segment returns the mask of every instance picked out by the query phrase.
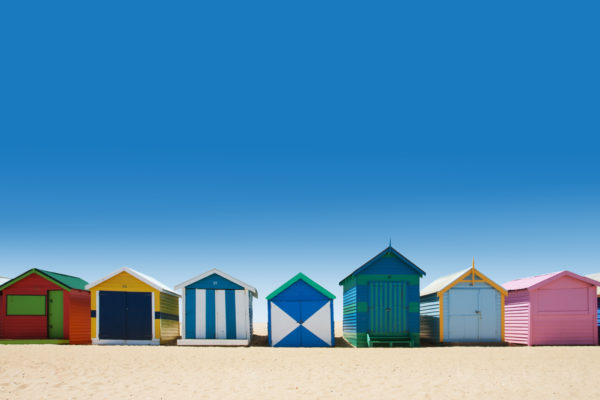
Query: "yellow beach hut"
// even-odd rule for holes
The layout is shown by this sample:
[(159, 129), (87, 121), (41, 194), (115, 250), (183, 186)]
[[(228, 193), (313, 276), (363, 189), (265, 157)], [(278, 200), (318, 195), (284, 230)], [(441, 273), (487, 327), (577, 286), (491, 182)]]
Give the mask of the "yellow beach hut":
[(93, 283), (88, 284), (86, 288), (91, 293), (91, 335), (93, 344), (101, 344), (154, 345), (170, 343), (174, 343), (179, 336), (179, 295), (155, 279), (130, 268), (124, 267)]

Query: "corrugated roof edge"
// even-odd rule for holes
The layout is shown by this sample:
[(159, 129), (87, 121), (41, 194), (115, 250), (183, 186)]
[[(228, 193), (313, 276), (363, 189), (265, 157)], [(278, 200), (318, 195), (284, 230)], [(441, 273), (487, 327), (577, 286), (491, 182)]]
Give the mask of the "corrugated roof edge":
[(359, 267), (339, 282), (339, 286), (344, 284), (342, 283), (352, 276), (367, 268), (371, 264), (384, 255), (390, 253), (390, 252), (399, 258), (403, 261), (410, 267), (414, 269), (422, 276), (426, 275), (425, 271), (424, 271), (411, 261), (395, 249), (390, 245), (385, 249)]
[(565, 270), (556, 272), (518, 279), (507, 282), (502, 285), (505, 289), (509, 291), (529, 289), (533, 289), (543, 285), (550, 281), (554, 280), (566, 275), (583, 281), (596, 286), (600, 285), (600, 282), (590, 278)]
[(88, 290), (113, 277), (122, 272), (126, 272), (157, 290), (174, 296), (181, 297), (181, 295), (171, 290), (165, 285), (155, 279), (128, 267), (123, 267), (96, 281), (85, 286), (87, 290)]
[(326, 297), (332, 300), (336, 298), (336, 296), (314, 281), (309, 278), (303, 273), (299, 273), (293, 277), (278, 288), (266, 297), (267, 301), (272, 299), (285, 290), (297, 281), (301, 280), (303, 281)]
[(213, 274), (221, 275), (222, 277), (243, 287), (249, 291), (256, 299), (258, 296), (258, 292), (255, 288), (215, 268), (214, 268), (186, 281), (175, 286), (175, 290), (181, 289), (193, 283), (203, 279)]

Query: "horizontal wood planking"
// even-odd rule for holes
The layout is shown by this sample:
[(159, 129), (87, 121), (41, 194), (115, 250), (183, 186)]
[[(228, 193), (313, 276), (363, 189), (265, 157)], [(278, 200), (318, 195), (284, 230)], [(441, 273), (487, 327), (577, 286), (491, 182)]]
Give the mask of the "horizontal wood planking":
[(511, 291), (505, 299), (505, 340), (510, 343), (523, 344), (529, 344), (530, 334), (530, 313), (529, 294), (527, 290), (520, 290), (518, 291)]

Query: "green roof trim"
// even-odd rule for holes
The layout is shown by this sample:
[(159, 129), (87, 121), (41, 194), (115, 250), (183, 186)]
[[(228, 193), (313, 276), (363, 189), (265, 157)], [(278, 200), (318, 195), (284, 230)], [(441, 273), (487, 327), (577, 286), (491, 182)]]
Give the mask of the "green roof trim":
[(268, 300), (271, 300), (285, 290), (298, 281), (301, 280), (322, 294), (329, 299), (335, 299), (335, 295), (330, 292), (317, 283), (312, 280), (302, 273), (299, 273), (293, 277), (265, 298)]
[(61, 287), (69, 292), (71, 289), (86, 290), (85, 286), (87, 282), (77, 277), (62, 274), (33, 268), (13, 279), (8, 281), (1, 286), (0, 285), (0, 290), (2, 290), (33, 274), (37, 274)]

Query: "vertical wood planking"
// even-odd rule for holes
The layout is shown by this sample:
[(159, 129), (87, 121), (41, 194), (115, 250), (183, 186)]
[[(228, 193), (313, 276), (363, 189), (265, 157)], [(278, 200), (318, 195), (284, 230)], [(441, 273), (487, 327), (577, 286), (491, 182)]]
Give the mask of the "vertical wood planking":
[(225, 290), (215, 290), (215, 337), (218, 339), (226, 339), (227, 336), (226, 331), (226, 313), (225, 294)]
[(235, 290), (235, 312), (236, 320), (235, 339), (247, 339), (247, 331), (246, 327), (247, 323), (246, 314), (246, 310), (248, 307), (248, 297), (245, 290)]
[(206, 338), (206, 306), (207, 308), (206, 299), (206, 289), (195, 289), (196, 296), (195, 303), (196, 310), (195, 317), (196, 315), (195, 326), (195, 336), (192, 338), (202, 339)]

